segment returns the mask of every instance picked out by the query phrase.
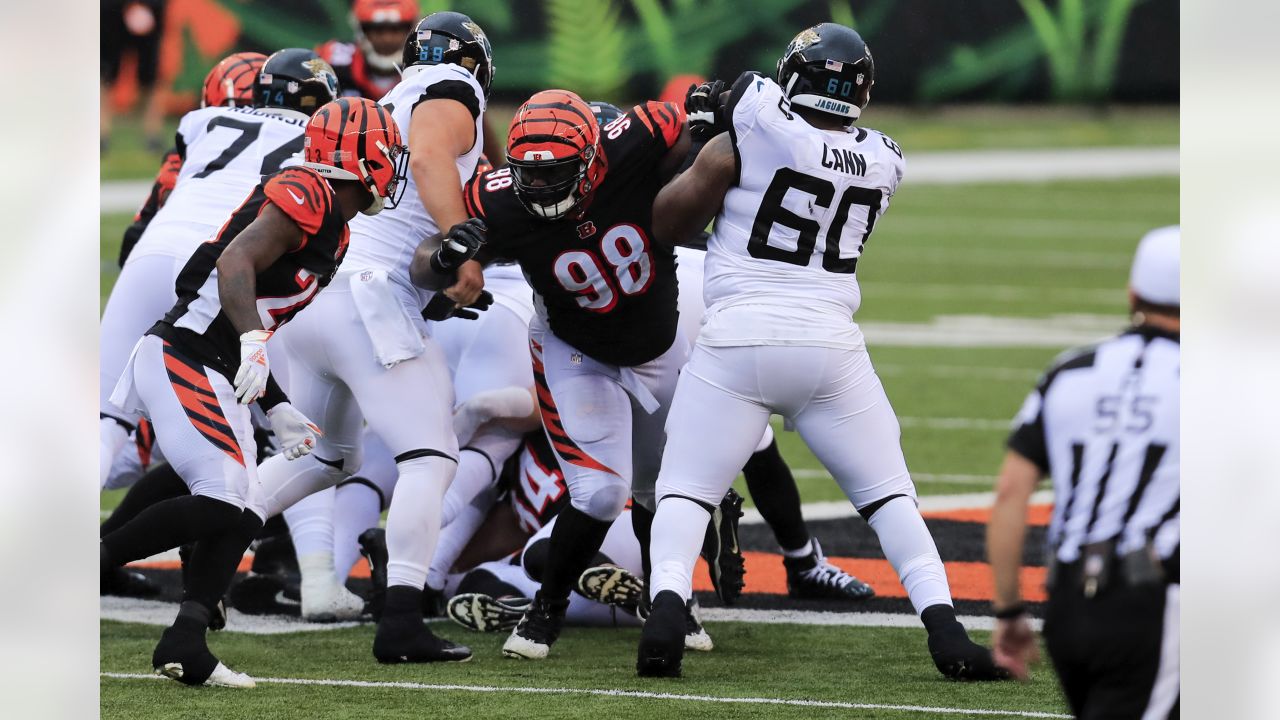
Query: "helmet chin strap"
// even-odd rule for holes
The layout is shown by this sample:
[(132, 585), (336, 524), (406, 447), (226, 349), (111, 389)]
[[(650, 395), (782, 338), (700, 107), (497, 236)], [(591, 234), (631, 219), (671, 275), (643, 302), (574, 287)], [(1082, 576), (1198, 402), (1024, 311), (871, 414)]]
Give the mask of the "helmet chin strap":
[(369, 65), (375, 70), (386, 73), (390, 73), (398, 70), (398, 64), (401, 59), (400, 53), (388, 54), (381, 54), (376, 52), (368, 38), (361, 33), (358, 44)]

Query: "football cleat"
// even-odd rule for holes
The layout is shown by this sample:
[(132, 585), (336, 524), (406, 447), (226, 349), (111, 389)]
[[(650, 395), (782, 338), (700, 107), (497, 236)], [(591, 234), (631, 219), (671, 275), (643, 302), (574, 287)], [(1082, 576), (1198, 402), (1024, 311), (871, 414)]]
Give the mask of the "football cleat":
[(699, 613), (699, 609), (696, 599), (692, 598), (686, 603), (686, 612), (684, 646), (686, 650), (705, 652), (714, 650), (714, 644), (711, 638), (701, 623)]
[(162, 591), (159, 585), (141, 573), (124, 567), (113, 567), (104, 571), (100, 578), (100, 592), (104, 595), (139, 598), (153, 597)]
[(645, 589), (643, 581), (624, 568), (611, 565), (604, 565), (585, 569), (578, 581), (578, 592), (588, 599), (604, 604), (624, 607), (629, 609), (637, 607)]
[(638, 651), (637, 674), (643, 677), (681, 677), (682, 661), (687, 631), (687, 606), (674, 592), (667, 590), (659, 593), (653, 601), (643, 629)]
[(319, 623), (358, 620), (362, 616), (365, 603), (363, 599), (348, 590), (337, 578), (334, 571), (333, 556), (331, 552), (318, 552), (299, 559), (302, 578), (300, 586), (301, 594), (301, 615), (304, 620)]
[(233, 607), (240, 612), (251, 615), (275, 614), (280, 615), (290, 615), (298, 612), (300, 603), (289, 598), (285, 581), (278, 575), (263, 575), (251, 573), (231, 587), (228, 596)]
[(812, 552), (808, 555), (796, 558), (782, 557), (787, 576), (788, 595), (793, 598), (802, 599), (861, 600), (872, 598), (876, 594), (869, 585), (832, 564), (825, 557), (818, 541), (815, 537), (812, 541)]
[(535, 660), (544, 659), (549, 655), (550, 647), (557, 639), (563, 627), (569, 600), (553, 601), (544, 600), (540, 590), (502, 647), (504, 657)]
[(743, 514), (742, 508), (743, 498), (731, 488), (712, 513), (701, 554), (707, 563), (714, 591), (721, 602), (728, 605), (740, 597), (745, 584), (745, 565), (738, 539), (738, 526)]
[(460, 625), (473, 631), (486, 632), (509, 630), (516, 626), (529, 608), (532, 602), (530, 598), (497, 598), (481, 593), (458, 594), (449, 600), (446, 607), (448, 617)]
[(385, 530), (381, 528), (371, 528), (361, 533), (358, 539), (361, 553), (368, 563), (370, 570), (370, 580), (372, 584), (372, 590), (363, 611), (370, 615), (376, 620), (380, 620), (387, 586), (387, 573), (388, 553), (386, 545)]
[[(249, 675), (232, 670), (219, 661), (213, 671), (200, 685), (209, 686), (248, 689), (256, 687), (256, 683)], [(156, 674), (183, 682), (184, 670), (183, 664), (178, 662), (171, 662), (156, 670)]]
[(469, 647), (457, 644), (434, 635), (422, 621), (421, 617), (416, 617), (412, 614), (398, 615), (387, 614), (383, 616), (378, 625), (373, 645), (373, 653), (378, 662), (386, 664), (444, 662), (465, 662), (471, 660), (472, 652)]
[(954, 609), (946, 605), (934, 605), (922, 611), (921, 618), (928, 631), (928, 645), (931, 656), (939, 672), (949, 679), (965, 681), (988, 681), (1009, 679), (1012, 674), (995, 663), (991, 650), (976, 644), (968, 636), (964, 628), (955, 618)]
[(152, 664), (156, 673), (187, 685), (201, 685), (243, 688), (251, 688), (255, 686), (253, 679), (247, 675), (230, 670), (209, 651), (203, 634), (179, 627), (171, 626), (164, 631), (153, 653)]

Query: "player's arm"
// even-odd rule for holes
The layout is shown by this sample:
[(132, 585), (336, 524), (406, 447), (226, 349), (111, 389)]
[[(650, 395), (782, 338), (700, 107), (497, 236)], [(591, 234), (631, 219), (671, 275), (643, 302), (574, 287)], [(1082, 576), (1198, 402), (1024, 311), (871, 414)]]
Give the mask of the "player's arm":
[(237, 331), (242, 334), (254, 330), (264, 330), (256, 305), (256, 276), (285, 254), (302, 246), (305, 237), (302, 229), (287, 215), (272, 203), (265, 203), (259, 216), (236, 236), (222, 253), (217, 263), (219, 297), (223, 310)]
[(994, 576), (997, 623), (992, 639), (994, 660), (1017, 678), (1026, 680), (1029, 676), (1028, 666), (1038, 655), (1035, 638), (1021, 602), (1019, 576), (1023, 552), (1029, 499), (1041, 475), (1041, 467), (1014, 449), (1009, 449), (1006, 454), (997, 482), (997, 495), (987, 530), (987, 552)]
[(675, 175), (684, 165), (693, 146), (689, 126), (685, 124), (675, 142), (667, 152), (660, 165), (660, 176), (665, 180)]
[[(409, 166), (424, 207), (440, 228), (451, 228), (467, 219), (461, 188), (461, 179), (457, 169), (457, 158), (469, 151), (476, 141), (473, 110), (458, 100), (442, 98), (425, 99), (415, 107), (411, 119), (409, 137), (410, 157)], [(483, 288), (483, 277), (479, 263), (469, 262), (457, 268), (455, 282), (443, 292), (460, 305), (465, 306), (475, 302)]]
[(657, 242), (669, 245), (681, 244), (704, 229), (718, 213), (724, 198), (736, 179), (737, 167), (731, 139), (728, 134), (720, 134), (708, 142), (690, 168), (663, 187), (656, 197), (653, 208), (653, 226)]

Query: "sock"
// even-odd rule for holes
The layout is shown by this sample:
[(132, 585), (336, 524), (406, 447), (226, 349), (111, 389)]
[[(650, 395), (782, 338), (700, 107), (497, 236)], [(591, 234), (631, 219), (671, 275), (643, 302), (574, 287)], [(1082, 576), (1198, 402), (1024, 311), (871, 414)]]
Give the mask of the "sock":
[(654, 518), (654, 512), (633, 501), (631, 511), (631, 520), (633, 532), (640, 546), (643, 577), (646, 587), (648, 587), (652, 572), (651, 549), (652, 526)]
[(244, 554), (262, 525), (261, 519), (251, 510), (245, 508), (225, 531), (197, 542), (188, 562), (187, 584), (183, 600), (202, 604), (211, 611), (226, 593)]
[(287, 525), (301, 567), (302, 558), (333, 552), (335, 540), (333, 518), (335, 510), (335, 488), (326, 488), (302, 498), (282, 512)]
[(383, 617), (384, 621), (392, 616), (402, 616), (407, 615), (421, 620), (423, 613), (423, 588), (403, 585), (388, 586), (385, 598)]
[(775, 440), (765, 448), (753, 454), (743, 469), (747, 487), (757, 509), (774, 534), (783, 551), (807, 546), (810, 537), (802, 516), (799, 492), (792, 473), (782, 457)]
[(207, 497), (189, 495), (168, 499), (150, 506), (116, 530), (102, 537), (102, 546), (110, 563), (116, 566), (151, 556), (193, 541), (200, 540), (223, 531), (236, 521), (242, 510), (234, 505)]
[(879, 540), (883, 551), (897, 573), (917, 613), (937, 604), (951, 606), (952, 602), (945, 570), (933, 540), (912, 498), (903, 496), (892, 499), (875, 511), (868, 520)]
[(706, 509), (697, 503), (683, 497), (667, 496), (659, 501), (652, 525), (651, 555), (653, 564), (649, 594), (651, 600), (663, 591), (671, 591), (687, 602), (692, 595), (692, 577), (695, 564), (700, 552), (711, 515)]
[[(427, 585), (438, 590), (443, 589), (451, 570), (485, 519), (496, 496), (496, 487), (487, 483), (477, 494), (470, 498), (469, 502), (455, 512), (453, 519), (442, 527), (434, 553), (427, 573)], [(448, 506), (458, 487), (457, 479), (445, 494), (445, 505)], [(463, 453), (464, 458), (475, 453)]]
[(407, 460), (397, 463), (399, 478), (388, 516), (386, 532), (388, 555), (388, 586), (405, 585), (420, 591), (426, 583), (428, 566), (434, 554), (440, 531), (443, 500), (456, 468), (456, 462), (436, 455)]
[(800, 558), (808, 556), (813, 553), (813, 543), (811, 539), (809, 539), (800, 547), (794, 550), (783, 549), (782, 552), (784, 557), (793, 558)]
[(382, 495), (373, 487), (364, 483), (348, 480), (336, 489), (333, 521), (334, 563), (336, 576), (341, 580), (345, 580), (361, 556), (358, 539), (365, 530), (378, 526), (383, 505)]
[(136, 483), (129, 490), (114, 511), (100, 526), (100, 538), (118, 529), (149, 506), (168, 499), (188, 495), (189, 489), (176, 471), (169, 464), (165, 463), (151, 469)]
[(930, 635), (949, 632), (954, 633), (959, 627), (959, 633), (965, 634), (963, 627), (958, 621), (954, 608), (949, 604), (937, 604), (928, 607), (919, 613), (922, 621)]
[(181, 604), (173, 625), (175, 628), (195, 632), (203, 635), (208, 626), (212, 613), (211, 609), (199, 602), (184, 600)]
[(129, 431), (115, 419), (105, 416), (100, 418), (100, 489), (105, 488), (110, 475), (110, 471), (116, 456), (129, 440)]
[(347, 477), (348, 472), (321, 461), (313, 454), (291, 461), (279, 453), (260, 464), (258, 470), (264, 519), (280, 513), (308, 495), (336, 485)]
[(592, 558), (597, 554), (612, 523), (595, 519), (570, 504), (558, 515), (549, 541), (548, 554), (541, 591), (543, 598), (552, 601), (566, 601), (582, 573), (588, 566)]
[(466, 508), (472, 504), (473, 500), (495, 484), (497, 467), (486, 454), (469, 448), (463, 448), (460, 453), (456, 472), (445, 496), (441, 522), (442, 526), (450, 524)]

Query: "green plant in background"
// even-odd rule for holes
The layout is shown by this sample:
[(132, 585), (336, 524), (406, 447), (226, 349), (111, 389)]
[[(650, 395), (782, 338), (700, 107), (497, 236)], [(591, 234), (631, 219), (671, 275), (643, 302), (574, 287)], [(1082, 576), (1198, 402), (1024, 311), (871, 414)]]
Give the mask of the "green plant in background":
[(1059, 0), (1055, 11), (1042, 0), (1017, 0), (1028, 18), (1028, 25), (1006, 32), (979, 47), (961, 46), (954, 49), (946, 64), (926, 72), (919, 89), (921, 100), (934, 101), (961, 94), (994, 81), (997, 97), (1011, 95), (1033, 79), (1035, 70), (1042, 59), (1048, 64), (1053, 99), (1060, 101), (1101, 101), (1110, 95), (1124, 35), (1133, 9), (1144, 0)]
[(664, 80), (685, 73), (708, 75), (712, 71), (717, 55), (731, 44), (753, 35), (759, 37), (761, 48), (768, 48), (776, 56), (799, 28), (790, 28), (784, 23), (776, 22), (795, 9), (805, 4), (808, 0), (773, 0), (767, 3), (736, 0), (670, 0), (665, 4), (657, 0), (630, 0), (645, 40), (644, 53), (630, 59), (638, 70), (653, 70)]
[(632, 73), (629, 65), (627, 33), (620, 20), (620, 10), (608, 0), (547, 0), (546, 7), (549, 35), (546, 40), (548, 64), (545, 77), (551, 86), (573, 90), (589, 100), (617, 100)]

